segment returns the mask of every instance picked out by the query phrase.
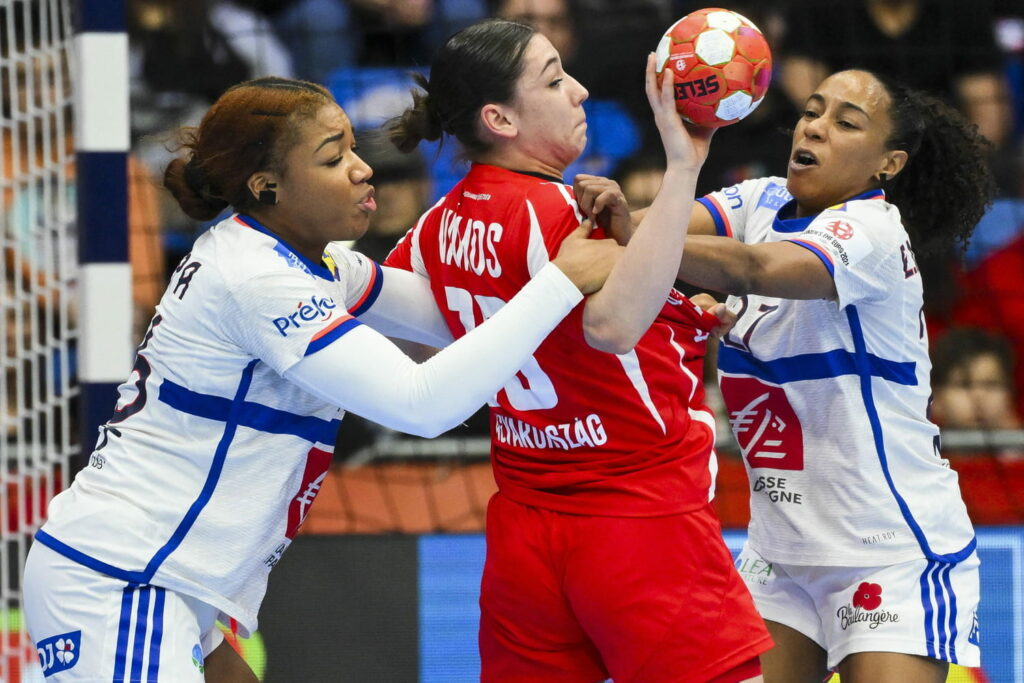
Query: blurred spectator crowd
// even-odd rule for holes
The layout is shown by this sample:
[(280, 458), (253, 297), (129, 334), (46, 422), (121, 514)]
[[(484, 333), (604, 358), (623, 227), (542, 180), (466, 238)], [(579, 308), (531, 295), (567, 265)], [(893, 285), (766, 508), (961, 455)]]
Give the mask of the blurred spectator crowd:
[[(151, 281), (136, 282), (139, 330), (143, 330), (164, 278), (208, 224), (197, 225), (180, 214), (159, 187), (159, 173), (174, 152), (172, 131), (193, 124), (223, 90), (241, 80), (270, 74), (319, 81), (331, 89), (352, 120), (361, 154), (373, 168), (379, 206), (367, 235), (354, 247), (380, 260), (425, 209), (450, 188), (462, 172), (456, 149), (436, 145), (402, 156), (377, 134), (379, 126), (411, 102), (412, 72), (425, 72), (434, 52), (450, 34), (480, 19), (494, 15), (533, 24), (559, 49), (567, 70), (588, 89), (589, 145), (567, 174), (567, 182), (578, 172), (609, 175), (620, 181), (633, 207), (647, 204), (660, 183), (662, 157), (643, 90), (644, 59), (675, 19), (706, 5), (688, 0), (132, 0), (128, 2), (131, 76), (133, 265)], [(743, 123), (720, 130), (697, 190), (701, 193), (763, 175), (785, 175), (792, 126), (814, 86), (831, 71), (858, 66), (893, 75), (909, 85), (933, 91), (955, 104), (991, 142), (991, 163), (999, 184), (999, 198), (980, 224), (966, 253), (941, 254), (921, 264), (926, 288), (925, 310), (934, 356), (934, 417), (944, 429), (1020, 430), (1024, 406), (1024, 142), (1024, 4), (1017, 0), (858, 0), (840, 5), (829, 0), (736, 1), (725, 4), (756, 22), (774, 49), (774, 81), (764, 102)], [(352, 459), (382, 436), (375, 426), (348, 419), (338, 452)], [(1003, 464), (1024, 461), (1022, 448), (993, 451), (992, 460)], [(1024, 505), (1019, 498), (1005, 503), (1006, 519), (1024, 520)], [(474, 436), (488, 430), (483, 412), (461, 430)]]

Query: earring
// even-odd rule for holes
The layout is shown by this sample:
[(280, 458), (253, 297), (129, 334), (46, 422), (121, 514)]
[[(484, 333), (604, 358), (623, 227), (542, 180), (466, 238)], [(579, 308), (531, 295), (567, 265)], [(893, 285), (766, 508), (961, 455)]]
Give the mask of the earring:
[(880, 182), (886, 182), (888, 179), (888, 174), (884, 173), (879, 173), (879, 178)]
[(268, 205), (277, 205), (276, 184), (274, 183), (267, 183), (266, 188), (261, 190), (258, 194), (257, 201), (260, 203)]

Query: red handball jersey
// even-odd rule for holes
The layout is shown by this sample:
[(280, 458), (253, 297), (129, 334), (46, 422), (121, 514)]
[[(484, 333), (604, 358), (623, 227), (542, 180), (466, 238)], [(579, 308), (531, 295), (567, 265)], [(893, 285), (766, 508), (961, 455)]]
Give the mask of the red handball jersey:
[[(504, 387), (491, 402), (492, 462), (498, 487), (507, 497), (524, 504), (568, 513), (621, 516), (655, 516), (689, 511), (705, 505), (711, 496), (715, 469), (713, 413), (705, 406), (701, 379), (707, 337), (716, 320), (673, 289), (656, 321), (631, 352), (619, 355), (593, 350), (584, 339), (582, 303), (554, 330), (512, 382)], [(429, 276), (435, 297), (456, 339), (495, 313), (556, 253), (561, 241), (583, 221), (570, 187), (554, 179), (478, 164), (410, 230), (386, 260), (386, 265)]]

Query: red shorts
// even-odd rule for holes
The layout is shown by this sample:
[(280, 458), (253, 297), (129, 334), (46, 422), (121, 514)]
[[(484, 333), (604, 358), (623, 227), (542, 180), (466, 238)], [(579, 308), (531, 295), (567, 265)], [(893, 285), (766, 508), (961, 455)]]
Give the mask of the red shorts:
[(488, 505), (486, 562), (482, 579), (480, 642), (483, 682), (548, 681), (591, 683), (611, 677), (618, 683), (706, 682), (746, 664), (773, 644), (722, 539), (719, 523), (710, 505), (696, 512), (660, 517), (629, 518), (570, 515), (518, 504), (498, 493)]

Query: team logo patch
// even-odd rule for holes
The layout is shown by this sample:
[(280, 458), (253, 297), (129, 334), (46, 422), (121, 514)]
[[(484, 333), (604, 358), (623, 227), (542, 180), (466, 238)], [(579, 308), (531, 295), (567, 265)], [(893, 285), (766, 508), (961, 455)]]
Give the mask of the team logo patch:
[(77, 663), (80, 655), (81, 630), (78, 630), (44, 639), (36, 643), (38, 654), (44, 677), (50, 676), (70, 669)]
[(781, 208), (784, 204), (793, 198), (784, 186), (773, 183), (769, 183), (763, 191), (757, 202), (757, 208), (764, 207), (770, 210), (776, 211)]
[(875, 249), (865, 230), (855, 227), (854, 223), (843, 219), (838, 219), (833, 216), (824, 215), (811, 223), (807, 230), (802, 234), (804, 238), (826, 251), (832, 261), (838, 266), (850, 267), (855, 265)]
[(311, 271), (297, 255), (281, 243), (277, 243), (274, 247), (274, 252), (286, 261), (289, 267), (295, 268), (300, 270), (307, 274), (312, 275)]
[(865, 582), (861, 582), (851, 597), (851, 604), (840, 607), (836, 614), (840, 622), (840, 627), (844, 630), (858, 623), (866, 623), (868, 628), (872, 630), (877, 629), (881, 624), (899, 622), (901, 617), (896, 613), (880, 608), (883, 601), (882, 594), (883, 590), (880, 584)]
[(285, 536), (289, 539), (293, 539), (304, 521), (313, 502), (318, 494), (333, 457), (333, 453), (316, 448), (312, 448), (308, 453), (302, 480), (297, 493), (292, 499), (289, 504), (288, 518)]
[(197, 668), (200, 673), (205, 673), (204, 660), (202, 650), (199, 644), (195, 644), (192, 649), (191, 656), (193, 665)]
[(782, 387), (765, 384), (755, 378), (733, 377), (722, 377), (721, 388), (733, 431), (743, 454), (752, 468), (764, 467), (785, 470), (802, 470), (804, 466), (803, 442), (801, 425)]
[(826, 229), (836, 237), (842, 240), (848, 240), (853, 237), (854, 231), (852, 226), (847, 222), (839, 220), (835, 220), (826, 225)]

